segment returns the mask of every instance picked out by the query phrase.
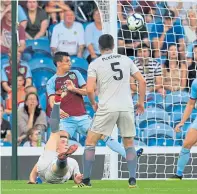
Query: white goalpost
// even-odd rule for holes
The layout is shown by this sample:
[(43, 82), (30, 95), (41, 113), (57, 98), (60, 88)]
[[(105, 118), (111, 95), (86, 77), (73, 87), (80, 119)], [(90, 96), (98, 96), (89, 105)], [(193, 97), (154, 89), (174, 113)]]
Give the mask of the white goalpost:
[[(143, 146), (144, 151), (143, 155), (139, 158), (138, 163), (138, 168), (137, 175), (138, 179), (164, 179), (168, 178), (173, 175), (176, 171), (176, 167), (178, 158), (181, 148), (181, 146), (155, 146), (153, 147)], [(110, 33), (114, 38), (116, 43), (115, 48), (116, 48), (114, 52), (117, 52), (118, 48), (117, 41), (118, 37), (117, 36), (118, 32), (117, 17), (117, 0), (95, 0), (100, 12), (102, 18), (103, 26), (103, 33)], [(113, 152), (107, 148), (103, 148), (105, 153), (105, 162), (104, 166), (103, 179), (128, 179), (129, 177), (125, 159)], [(197, 179), (197, 147), (193, 147), (191, 150), (191, 157), (189, 162), (184, 172), (184, 178)], [(118, 133), (116, 129), (113, 136), (116, 140), (118, 137)], [(141, 147), (138, 141), (136, 150)], [(133, 6), (128, 4), (127, 6)], [(173, 131), (169, 132), (173, 134)]]

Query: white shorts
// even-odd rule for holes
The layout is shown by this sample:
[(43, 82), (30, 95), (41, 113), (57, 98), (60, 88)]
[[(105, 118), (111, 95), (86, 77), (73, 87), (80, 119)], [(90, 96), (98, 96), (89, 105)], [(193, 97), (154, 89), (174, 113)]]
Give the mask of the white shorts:
[(43, 154), (40, 157), (37, 163), (37, 165), (38, 173), (41, 179), (45, 182), (54, 184), (58, 184), (63, 183), (65, 182), (64, 177), (56, 174), (52, 171), (52, 167), (54, 163), (55, 164), (57, 160), (57, 153), (55, 151), (51, 151), (45, 150)]
[(136, 133), (134, 118), (134, 114), (132, 111), (128, 111), (122, 112), (124, 111), (114, 112), (107, 112), (97, 111), (93, 120), (92, 125), (90, 131), (104, 135), (109, 136), (111, 135), (114, 128), (115, 124), (117, 124), (117, 126), (120, 131), (121, 138), (122, 137), (133, 137), (137, 134)]

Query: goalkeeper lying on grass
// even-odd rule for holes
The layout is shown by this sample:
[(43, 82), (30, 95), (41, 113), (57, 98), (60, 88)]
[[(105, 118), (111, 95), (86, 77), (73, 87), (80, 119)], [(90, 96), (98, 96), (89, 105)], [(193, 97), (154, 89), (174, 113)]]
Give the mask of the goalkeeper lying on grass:
[(59, 118), (61, 97), (57, 95), (55, 97), (55, 103), (51, 114), (50, 123), (51, 130), (52, 132), (48, 141), (45, 147), (44, 153), (40, 156), (38, 161), (37, 163), (32, 170), (30, 174), (29, 180), (28, 184), (36, 184), (36, 180), (38, 176), (40, 177), (42, 181), (49, 183), (54, 183), (58, 184), (63, 183), (70, 179), (73, 175), (74, 183), (79, 184), (82, 180), (83, 176), (80, 172), (79, 170), (79, 166), (76, 160), (67, 156), (69, 156), (76, 151), (78, 147), (77, 145), (73, 145), (69, 147), (68, 146), (68, 138), (65, 136), (61, 136), (59, 133), (59, 124), (60, 116)]
[[(45, 182), (55, 184), (59, 184), (68, 181), (72, 176), (76, 184), (82, 183), (81, 182), (83, 178), (83, 174), (81, 174), (79, 170), (79, 166), (76, 160), (67, 156), (69, 156), (76, 151), (78, 147), (77, 145), (73, 145), (69, 147), (68, 146), (68, 137), (64, 136), (61, 136), (59, 130), (59, 126), (60, 114), (59, 116), (61, 97), (57, 95), (55, 97), (55, 103), (51, 114), (50, 123), (51, 130), (52, 132), (48, 141), (45, 147), (44, 153), (40, 156), (38, 161), (32, 170), (30, 174), (29, 180), (28, 184), (36, 184), (38, 179), (40, 183)], [(143, 153), (143, 149), (142, 148), (137, 151), (137, 156), (139, 157)]]

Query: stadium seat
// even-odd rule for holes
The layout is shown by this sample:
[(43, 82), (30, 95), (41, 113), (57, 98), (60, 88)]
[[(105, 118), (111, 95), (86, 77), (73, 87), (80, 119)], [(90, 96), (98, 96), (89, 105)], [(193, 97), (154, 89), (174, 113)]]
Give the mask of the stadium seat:
[[(174, 109), (170, 116), (171, 126), (174, 127), (175, 127), (175, 125), (181, 121), (182, 117), (186, 107), (186, 105), (181, 106), (180, 104), (179, 106), (178, 106), (175, 108)], [(194, 109), (191, 114), (187, 121), (188, 123), (192, 123), (195, 119), (197, 116), (197, 110), (195, 109)]]
[(149, 125), (147, 129), (144, 129), (143, 136), (144, 137), (146, 138), (153, 135), (158, 134), (162, 134), (166, 135), (170, 137), (174, 137), (173, 136), (174, 131), (172, 127), (167, 124), (163, 123), (160, 123), (159, 122)]
[(84, 30), (85, 30), (87, 26), (91, 23), (93, 22), (85, 22), (83, 23), (82, 23)]
[(121, 24), (118, 20), (117, 25), (118, 31), (121, 27)]
[(40, 90), (44, 89), (43, 91), (45, 91), (45, 89), (47, 82), (54, 74), (54, 71), (48, 69), (42, 68), (38, 68), (40, 69), (36, 69), (32, 71), (33, 82), (35, 86), (38, 90)]
[(8, 116), (5, 112), (3, 115), (3, 119), (7, 120), (8, 122), (9, 120), (9, 114)]
[(171, 126), (174, 127), (173, 123), (178, 122), (180, 121), (183, 115), (183, 113), (185, 109), (186, 106), (184, 105), (175, 105), (174, 110), (172, 110), (172, 113), (171, 111), (170, 116)]
[(167, 60), (166, 56), (161, 56), (161, 58), (156, 58), (156, 59), (161, 65), (165, 64), (166, 58)]
[(130, 59), (133, 60), (136, 58), (133, 56), (129, 56)]
[(46, 56), (40, 53), (36, 53), (33, 57), (28, 63), (29, 66), (31, 70), (33, 70), (41, 68), (52, 70), (55, 74), (56, 70), (56, 67), (53, 62), (52, 58)]
[(85, 145), (86, 136), (80, 135), (79, 142), (82, 146), (86, 146)]
[[(83, 146), (85, 146), (85, 144), (86, 136), (80, 135), (79, 143)], [(103, 140), (99, 140), (97, 143), (97, 146), (106, 146), (106, 144)]]
[(143, 142), (140, 140), (135, 138), (134, 141), (134, 145), (140, 147), (146, 147), (147, 145)]
[(0, 143), (1, 147), (11, 147), (12, 146), (10, 142), (5, 142), (2, 140), (0, 140)]
[(76, 57), (71, 57), (72, 67), (71, 65), (71, 70), (78, 70), (82, 75), (86, 82), (87, 78), (88, 63), (85, 59)]
[(0, 96), (0, 103), (4, 106), (5, 106), (5, 102), (2, 96)]
[(161, 123), (157, 123), (149, 125), (147, 129), (145, 130), (143, 135), (144, 141), (148, 146), (172, 146), (174, 145), (173, 132), (174, 134), (173, 127), (172, 129), (169, 125)]
[(4, 55), (6, 54), (2, 55), (1, 56), (1, 70), (3, 67), (5, 63), (6, 65), (9, 61), (9, 59), (8, 55)]
[(39, 52), (43, 53), (41, 52), (47, 52), (45, 53), (51, 54), (50, 44), (50, 40), (49, 42), (48, 38), (41, 38), (43, 39), (31, 40), (26, 40), (26, 45), (27, 49), (29, 47), (31, 47), (34, 52)]
[(48, 29), (48, 33), (49, 41), (51, 39), (52, 33), (55, 26), (56, 25), (58, 24), (53, 24), (49, 26)]
[(94, 111), (91, 105), (89, 104), (85, 104), (85, 108), (88, 115), (92, 118), (94, 117)]
[(97, 146), (106, 146), (106, 143), (104, 141), (100, 140), (97, 142)]
[(173, 109), (177, 106), (182, 105), (186, 105), (189, 99), (189, 94), (187, 92), (183, 91), (176, 91), (178, 92), (173, 92), (169, 94), (166, 95), (165, 102), (165, 108), (167, 112), (173, 112)]
[(149, 126), (151, 124), (155, 123), (160, 122), (168, 124), (169, 122), (169, 118), (168, 114), (165, 110), (155, 107), (149, 107), (145, 110), (144, 114), (140, 115), (139, 118), (136, 118), (136, 123), (138, 128), (139, 127), (141, 129), (147, 128), (147, 126)]
[(76, 69), (80, 71), (85, 71), (86, 73), (88, 69), (88, 65), (89, 65), (87, 61), (85, 59), (76, 57), (74, 56), (71, 57), (72, 67), (70, 68), (75, 69)]
[(47, 105), (47, 96), (46, 92), (44, 92), (40, 94), (39, 97), (39, 102), (41, 107), (43, 111), (46, 111)]
[(78, 142), (71, 139), (68, 141), (69, 146), (74, 145), (74, 144), (80, 146), (78, 147), (82, 147), (82, 145)]
[[(149, 93), (151, 94), (147, 94), (145, 98), (145, 108), (150, 107), (157, 107), (163, 109), (163, 97), (158, 93)], [(133, 99), (134, 107), (136, 105), (138, 101), (139, 95), (135, 94), (133, 97)]]
[[(88, 97), (86, 96), (83, 97), (83, 98), (86, 110), (88, 115), (93, 118), (94, 114), (94, 111)], [(96, 96), (95, 101), (98, 102), (98, 97), (97, 98)]]
[(144, 142), (148, 145), (146, 146), (174, 146), (174, 140), (170, 137), (162, 135), (158, 135), (156, 136), (151, 136)]

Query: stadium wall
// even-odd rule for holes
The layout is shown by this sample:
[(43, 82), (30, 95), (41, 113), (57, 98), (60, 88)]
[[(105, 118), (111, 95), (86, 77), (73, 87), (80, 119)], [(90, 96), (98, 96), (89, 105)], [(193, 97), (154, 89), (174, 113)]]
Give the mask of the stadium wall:
[[(148, 153), (145, 147), (144, 154), (139, 158), (138, 165), (137, 177), (145, 179), (148, 178), (153, 179), (158, 178), (167, 178), (173, 175), (176, 169), (176, 165), (179, 153), (169, 153), (167, 148), (163, 148), (165, 153), (159, 153), (157, 154), (153, 152)], [(43, 148), (31, 148), (19, 147), (18, 152), (18, 173), (19, 171), (18, 178), (20, 180), (28, 180), (31, 170), (37, 161), (39, 157), (43, 151)], [(92, 179), (98, 180), (103, 178), (104, 167), (105, 157), (104, 153), (108, 155), (108, 149), (104, 148), (99, 148), (99, 146), (96, 150), (96, 157), (94, 165), (92, 171)], [(5, 148), (1, 148), (1, 180), (11, 180), (11, 148), (7, 148), (3, 147)], [(197, 153), (193, 152), (192, 151), (190, 160), (184, 171), (184, 178), (197, 178)], [(118, 178), (124, 179), (124, 178), (128, 179), (128, 172), (125, 159), (119, 156), (118, 163)], [(82, 158), (83, 148), (80, 148), (72, 157), (78, 161), (81, 172), (82, 172)]]

